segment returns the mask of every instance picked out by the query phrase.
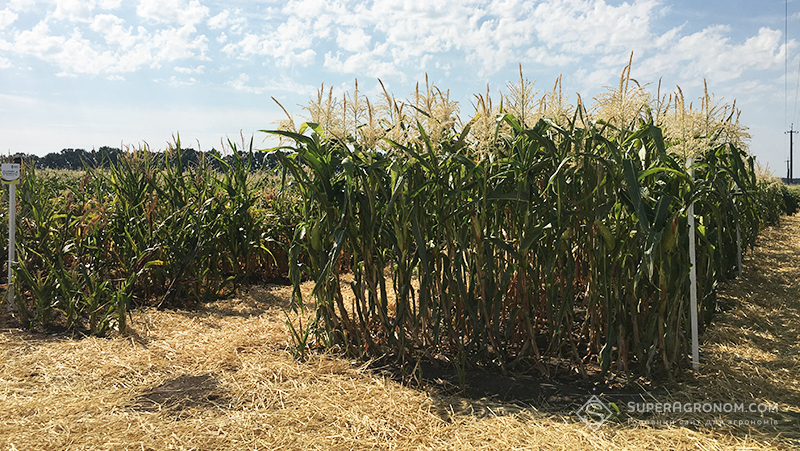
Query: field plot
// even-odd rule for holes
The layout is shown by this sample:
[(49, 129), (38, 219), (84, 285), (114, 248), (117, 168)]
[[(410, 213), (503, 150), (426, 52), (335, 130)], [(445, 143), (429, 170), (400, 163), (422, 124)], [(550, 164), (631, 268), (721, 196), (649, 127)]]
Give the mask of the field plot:
[(779, 227), (766, 229), (745, 259), (744, 278), (725, 284), (720, 293), (726, 308), (703, 337), (700, 373), (687, 373), (652, 397), (661, 402), (709, 402), (724, 401), (778, 403), (778, 412), (750, 415), (747, 420), (770, 420), (770, 426), (724, 425), (733, 415), (695, 414), (702, 424), (693, 426), (632, 424), (628, 419), (650, 420), (662, 417), (634, 414), (607, 422), (594, 431), (574, 415), (591, 392), (569, 404), (502, 402), (495, 397), (469, 398), (436, 389), (434, 383), (411, 388), (360, 362), (311, 353), (305, 362), (295, 360), (289, 350), (290, 334), (285, 322), (291, 287), (258, 285), (194, 311), (134, 311), (130, 336), (75, 338), (36, 334), (8, 327), (8, 318), (1, 318), (0, 348), (0, 449), (459, 449), (708, 449), (797, 449), (800, 445), (800, 345), (797, 340), (800, 329), (800, 217), (785, 217)]
[[(339, 98), (322, 88), (306, 108), (311, 119), (296, 125), (291, 115), (268, 133), (280, 144), (264, 150), (278, 172), (261, 172), (252, 141), (200, 154), (182, 148), (179, 139), (162, 153), (144, 146), (73, 174), (26, 173), (20, 188), (18, 263), (14, 269), (16, 299), (0, 318), (0, 449), (796, 449), (800, 444), (798, 367), (800, 219), (794, 217), (800, 195), (758, 167), (735, 105), (722, 105), (707, 91), (697, 108), (680, 93), (652, 96), (630, 76), (630, 64), (622, 71), (619, 86), (585, 104), (580, 98), (570, 107), (558, 82), (540, 98), (523, 74), (496, 103), (487, 94), (476, 96), (475, 112), (463, 121), (448, 93), (425, 81), (407, 101), (386, 93), (374, 104), (356, 90)], [(689, 370), (690, 281), (696, 269), (697, 308), (703, 335), (701, 371)], [(741, 249), (745, 256), (744, 277), (736, 277)]]

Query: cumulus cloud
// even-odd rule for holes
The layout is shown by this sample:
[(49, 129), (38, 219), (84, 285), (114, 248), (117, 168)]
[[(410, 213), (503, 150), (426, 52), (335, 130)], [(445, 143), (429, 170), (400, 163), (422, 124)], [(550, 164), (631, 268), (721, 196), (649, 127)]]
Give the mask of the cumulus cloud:
[(9, 0), (7, 8), (12, 11), (21, 12), (28, 11), (32, 9), (36, 4), (36, 0)]
[(201, 4), (199, 0), (140, 0), (136, 10), (138, 15), (143, 18), (158, 23), (167, 23), (185, 25), (194, 25), (203, 21), (209, 14), (209, 8)]
[(122, 0), (98, 0), (97, 5), (99, 8), (108, 10), (109, 9), (115, 9), (120, 7), (122, 3)]
[(360, 28), (353, 28), (345, 30), (339, 30), (337, 36), (336, 41), (339, 47), (350, 52), (363, 52), (368, 50), (371, 38)]
[(207, 23), (208, 23), (209, 28), (214, 29), (222, 29), (228, 26), (229, 22), (230, 14), (229, 10), (225, 10), (220, 13), (214, 16), (209, 18)]
[(121, 0), (55, 0), (56, 7), (51, 17), (57, 20), (65, 20), (73, 22), (91, 22), (94, 11), (98, 8), (104, 10), (117, 9), (121, 4)]
[(134, 31), (132, 26), (125, 27), (122, 19), (112, 15), (97, 15), (92, 22), (89, 29), (102, 35), (107, 45), (103, 46), (85, 37), (79, 28), (75, 28), (67, 35), (52, 33), (50, 26), (46, 20), (41, 21), (31, 29), (19, 32), (10, 46), (10, 50), (20, 54), (32, 56), (58, 66), (64, 75), (84, 73), (90, 74), (131, 72), (147, 66), (158, 67), (163, 63), (190, 58), (205, 59), (208, 46), (206, 36), (196, 35), (194, 27), (168, 28), (150, 32), (140, 26)]
[(17, 34), (13, 48), (20, 53), (27, 54), (42, 58), (53, 49), (60, 46), (65, 42), (65, 38), (60, 36), (51, 36), (49, 26), (45, 21), (41, 21), (30, 30), (23, 31)]
[[(265, 27), (273, 31), (265, 33), (248, 33), (236, 42), (228, 42), (223, 49), (227, 55), (243, 59), (256, 55), (274, 58), (279, 66), (301, 65), (310, 62), (308, 50), (325, 54), (324, 66), (330, 70), (351, 73), (364, 70), (366, 75), (410, 68), (427, 70), (427, 65), (436, 61), (438, 55), (453, 54), (462, 55), (480, 76), (491, 74), (510, 64), (525, 62), (561, 66), (581, 60), (584, 56), (641, 49), (659, 37), (651, 31), (652, 18), (660, 15), (658, 0), (638, 0), (611, 6), (603, 0), (546, 0), (538, 2), (511, 0), (468, 1), (451, 3), (384, 0), (375, 0), (369, 3), (351, 0), (289, 0), (279, 13), (267, 15)], [(209, 27), (223, 27), (231, 15), (224, 11), (209, 20)]]
[(189, 67), (183, 67), (177, 66), (173, 69), (177, 72), (184, 74), (200, 74), (204, 73), (205, 69), (205, 65), (201, 65), (193, 68)]
[(56, 19), (73, 21), (74, 22), (89, 22), (96, 3), (92, 0), (57, 0), (55, 11), (52, 16)]
[(648, 74), (655, 74), (667, 72), (676, 68), (680, 78), (686, 80), (700, 80), (704, 78), (719, 82), (727, 81), (739, 78), (747, 70), (768, 70), (782, 67), (784, 57), (781, 32), (762, 27), (756, 35), (748, 38), (742, 43), (733, 43), (729, 37), (731, 30), (729, 26), (715, 25), (685, 36), (674, 35), (663, 42), (654, 55), (644, 60), (640, 66), (642, 71)]
[(173, 87), (188, 86), (194, 85), (197, 81), (193, 76), (188, 79), (180, 79), (175, 76), (171, 76), (169, 81), (169, 85)]
[(2, 30), (15, 22), (18, 18), (18, 14), (15, 13), (7, 9), (3, 10), (0, 10), (0, 30)]
[(266, 92), (283, 91), (290, 92), (301, 95), (310, 95), (315, 92), (315, 87), (299, 83), (291, 79), (284, 77), (279, 80), (271, 79), (256, 85), (250, 84), (250, 76), (242, 72), (235, 80), (228, 81), (225, 84), (237, 91), (255, 94), (262, 94)]
[[(402, 0), (290, 0), (285, 3), (271, 3), (247, 12), (221, 4), (212, 11), (203, 0), (136, 0), (134, 17), (119, 9), (122, 0), (52, 0), (46, 6), (45, 19), (30, 29), (17, 31), (18, 13), (35, 7), (31, 0), (11, 0), (0, 14), (0, 50), (36, 57), (54, 64), (67, 73), (122, 73), (181, 60), (191, 60), (174, 69), (180, 73), (212, 59), (235, 58), (235, 65), (259, 64), (289, 71), (317, 65), (330, 72), (397, 80), (443, 67), (444, 62), (453, 63), (446, 72), (465, 70), (481, 78), (519, 64), (564, 68), (584, 80), (604, 85), (617, 75), (633, 50), (638, 75), (657, 76), (672, 72), (683, 78), (705, 77), (721, 81), (736, 79), (748, 70), (775, 69), (782, 61), (780, 32), (764, 28), (755, 35), (734, 41), (734, 30), (725, 24), (687, 31), (687, 24), (665, 30), (657, 20), (669, 11), (662, 0), (631, 0), (620, 3), (607, 0), (469, 0), (449, 3)], [(205, 35), (197, 28), (214, 33)]]
[(237, 42), (233, 42), (225, 45), (222, 50), (227, 56), (242, 59), (247, 59), (253, 56), (271, 56), (277, 65), (282, 67), (307, 66), (315, 61), (316, 51), (312, 49), (313, 41), (313, 34), (311, 30), (311, 24), (306, 23), (295, 17), (289, 17), (286, 22), (280, 24), (273, 33), (265, 34), (257, 34), (247, 33)]
[(194, 27), (182, 27), (180, 28), (171, 28), (160, 30), (154, 34), (152, 42), (156, 61), (174, 61), (179, 59), (196, 57), (201, 60), (207, 59), (208, 40), (206, 36), (202, 35), (195, 35), (195, 31)]
[(207, 21), (209, 28), (213, 30), (226, 30), (235, 34), (241, 34), (246, 26), (247, 24), (247, 19), (241, 15), (241, 11), (237, 9), (235, 10), (228, 10), (226, 9), (214, 16), (210, 17)]
[(138, 42), (142, 42), (147, 33), (144, 28), (139, 27), (134, 35), (132, 26), (125, 27), (125, 21), (117, 16), (106, 14), (102, 14), (94, 17), (90, 27), (90, 29), (103, 36), (106, 43), (110, 45), (117, 45), (121, 49), (129, 49)]
[(655, 16), (660, 2), (653, 0), (644, 0), (612, 6), (601, 0), (550, 0), (538, 4), (531, 15), (532, 23), (535, 29), (538, 40), (548, 48), (581, 55), (603, 53), (611, 51), (628, 51), (641, 48), (652, 38), (651, 18)]
[(383, 61), (368, 53), (358, 53), (342, 59), (342, 54), (338, 53), (335, 55), (328, 51), (325, 55), (323, 66), (335, 72), (354, 74), (362, 74), (374, 78), (385, 78), (396, 75), (398, 72), (396, 67), (393, 63)]

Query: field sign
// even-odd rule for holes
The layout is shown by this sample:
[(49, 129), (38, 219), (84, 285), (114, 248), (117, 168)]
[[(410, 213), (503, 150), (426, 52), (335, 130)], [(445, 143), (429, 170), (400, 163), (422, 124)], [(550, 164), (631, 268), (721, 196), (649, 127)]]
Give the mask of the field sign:
[(3, 163), (0, 168), (0, 173), (2, 177), (2, 184), (19, 184), (20, 174), (20, 164)]

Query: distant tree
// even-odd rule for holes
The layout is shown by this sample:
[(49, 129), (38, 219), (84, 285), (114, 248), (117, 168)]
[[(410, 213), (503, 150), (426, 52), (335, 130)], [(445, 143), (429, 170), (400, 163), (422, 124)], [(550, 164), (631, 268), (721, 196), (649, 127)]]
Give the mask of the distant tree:
[(119, 148), (113, 148), (106, 146), (102, 146), (96, 151), (94, 150), (92, 151), (93, 155), (92, 167), (102, 167), (106, 168), (113, 164), (116, 165), (118, 161), (119, 157), (122, 152)]
[[(103, 146), (98, 149), (89, 151), (82, 149), (65, 148), (56, 153), (50, 153), (42, 157), (21, 154), (26, 161), (33, 162), (38, 169), (57, 169), (80, 170), (86, 166), (90, 168), (107, 168), (113, 164), (117, 164), (121, 156), (127, 152), (118, 148)], [(222, 170), (222, 165), (217, 158), (228, 163), (232, 161), (233, 155), (224, 155), (214, 148), (209, 151), (198, 151), (191, 148), (181, 148), (179, 152), (150, 151), (151, 160), (157, 165), (163, 167), (167, 155), (171, 165), (179, 165), (184, 170), (197, 165), (204, 159), (208, 167), (218, 170)], [(250, 160), (251, 171), (270, 170), (278, 166), (279, 162), (273, 153), (251, 152), (238, 151), (239, 156)]]
[(63, 169), (76, 170), (83, 169), (83, 161), (90, 160), (92, 155), (83, 149), (76, 149), (68, 148), (66, 149), (62, 149), (60, 153), (49, 153), (39, 160), (39, 167), (55, 169)]

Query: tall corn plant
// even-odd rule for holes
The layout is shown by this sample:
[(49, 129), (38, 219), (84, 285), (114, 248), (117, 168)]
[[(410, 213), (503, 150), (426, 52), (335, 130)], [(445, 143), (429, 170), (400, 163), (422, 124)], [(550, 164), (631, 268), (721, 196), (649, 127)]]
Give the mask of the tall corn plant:
[[(597, 362), (602, 370), (640, 368), (643, 373), (660, 368), (672, 374), (679, 369), (687, 354), (688, 272), (687, 206), (695, 201), (699, 214), (702, 311), (713, 311), (715, 285), (731, 274), (730, 257), (737, 224), (747, 240), (757, 228), (752, 160), (731, 144), (719, 144), (699, 158), (693, 179), (651, 118), (619, 126), (587, 120), (587, 114), (579, 104), (572, 119), (561, 125), (543, 119), (528, 129), (508, 113), (497, 117), (494, 141), (487, 154), (471, 149), (468, 126), (459, 132), (439, 133), (440, 141), (432, 141), (421, 123), (409, 125), (404, 134), (415, 132), (418, 138), (404, 142), (389, 141), (392, 147), (388, 153), (364, 146), (358, 140), (329, 136), (317, 124), (304, 124), (298, 132), (269, 131), (295, 143), (278, 149), (278, 158), (300, 188), (305, 222), (297, 228), (292, 247), (292, 272), (296, 295), (302, 272), (317, 282), (314, 292), (316, 319), (302, 336), (313, 334), (326, 346), (338, 348), (354, 355), (393, 355), (402, 362), (410, 356), (439, 356), (460, 364), (507, 366), (549, 355), (564, 357), (582, 369), (586, 362)], [(338, 269), (346, 255), (355, 278), (350, 287), (342, 287)], [(388, 288), (394, 289), (394, 304), (389, 304)]]

